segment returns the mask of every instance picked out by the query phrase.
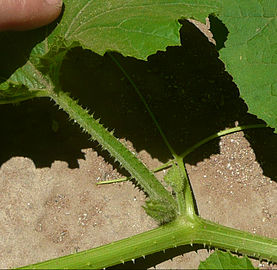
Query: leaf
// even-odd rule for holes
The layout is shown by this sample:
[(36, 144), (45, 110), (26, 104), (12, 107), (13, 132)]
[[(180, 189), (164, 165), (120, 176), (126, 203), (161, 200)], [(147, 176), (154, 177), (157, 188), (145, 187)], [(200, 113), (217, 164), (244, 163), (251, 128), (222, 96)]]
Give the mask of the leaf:
[(191, 17), (203, 21), (210, 13), (218, 10), (220, 0), (206, 0), (202, 1), (188, 0), (133, 0), (129, 1), (117, 0), (94, 1), (90, 0), (64, 0), (65, 7), (62, 17), (57, 21), (50, 25), (37, 30), (24, 33), (0, 33), (0, 62), (5, 63), (6, 68), (0, 70), (0, 103), (15, 102), (37, 96), (47, 96), (51, 98), (62, 108), (86, 131), (95, 139), (136, 178), (150, 197), (157, 199), (162, 193), (164, 198), (174, 209), (176, 203), (172, 196), (150, 172), (145, 166), (132, 156), (129, 152), (122, 149), (115, 138), (108, 133), (105, 129), (99, 126), (97, 121), (66, 95), (60, 88), (60, 68), (69, 49), (78, 46), (92, 50), (99, 54), (103, 54), (108, 50), (116, 50), (126, 55), (144, 59), (150, 54), (163, 49), (170, 45), (180, 45), (179, 32), (180, 25), (177, 20), (184, 17)]
[(240, 258), (231, 254), (230, 252), (224, 252), (217, 250), (209, 256), (205, 261), (201, 261), (198, 269), (257, 269), (252, 264), (248, 257), (244, 257)]
[(38, 90), (31, 91), (27, 89), (24, 85), (8, 83), (6, 82), (7, 83), (3, 83), (2, 87), (5, 88), (6, 86), (6, 90), (0, 91), (0, 104), (6, 104), (14, 102), (18, 102), (39, 96), (39, 97), (43, 96), (43, 93)]
[(35, 31), (27, 32), (25, 37), (20, 33), (0, 33), (0, 44), (1, 48), (0, 56), (1, 62), (5, 63), (5, 69), (0, 69), (0, 102), (5, 101), (6, 97), (10, 97), (15, 96), (15, 101), (17, 101), (17, 96), (20, 95), (20, 89), (23, 95), (27, 98), (28, 94), (27, 91), (33, 92), (36, 91), (43, 91), (47, 92), (54, 88), (54, 85), (48, 75), (44, 74), (40, 71), (41, 63), (41, 57), (47, 54), (48, 50), (47, 34), (46, 28), (43, 28), (41, 33), (37, 30)]
[(115, 138), (108, 133), (105, 129), (98, 125), (98, 122), (85, 111), (75, 102), (65, 95), (59, 85), (60, 69), (65, 56), (70, 49), (77, 46), (92, 50), (99, 54), (103, 54), (108, 50), (116, 50), (126, 55), (144, 59), (150, 54), (165, 48), (170, 45), (180, 45), (179, 32), (180, 25), (177, 20), (183, 17), (193, 17), (203, 21), (209, 13), (217, 11), (220, 1), (214, 0), (197, 1), (193, 0), (139, 0), (127, 1), (109, 0), (103, 1), (81, 0), (64, 0), (65, 7), (62, 17), (57, 21), (50, 25), (37, 30), (24, 33), (0, 33), (0, 40), (1, 48), (0, 53), (1, 63), (5, 63), (6, 68), (0, 70), (0, 79), (1, 103), (14, 102), (38, 96), (49, 96), (75, 120), (86, 131), (106, 149), (138, 180), (150, 197), (156, 200), (162, 193), (165, 201), (159, 204), (171, 204), (174, 213), (176, 203), (171, 195), (145, 167), (127, 151), (123, 151)]
[(146, 206), (143, 206), (144, 209), (148, 215), (157, 221), (161, 224), (167, 223), (175, 219), (177, 210), (175, 206), (174, 208), (173, 205), (163, 200), (149, 200), (147, 201), (146, 202)]
[(87, 0), (81, 0), (69, 1), (65, 1), (66, 7), (64, 17), (55, 34), (63, 37), (66, 42), (77, 41), (84, 47), (92, 50), (97, 53), (102, 55), (108, 50), (113, 50), (118, 51), (122, 54), (144, 59), (149, 55), (154, 53), (158, 50), (162, 50), (169, 46), (180, 44), (179, 35), (180, 24), (177, 19), (193, 17), (204, 22), (207, 15), (217, 11), (220, 1), (216, 0), (185, 0), (134, 0), (130, 1), (122, 0), (97, 1)]
[(223, 0), (223, 7), (219, 17), (228, 28), (229, 34), (225, 46), (220, 52), (220, 57), (226, 65), (226, 69), (233, 77), (240, 91), (241, 96), (246, 102), (249, 108), (249, 112), (256, 115), (266, 121), (269, 126), (277, 128), (277, 32), (277, 1), (273, 0)]
[[(44, 89), (49, 92), (55, 87), (59, 73), (59, 67), (68, 49), (77, 46), (81, 46), (102, 55), (109, 50), (115, 50), (123, 54), (143, 59), (159, 50), (164, 50), (168, 45), (180, 45), (178, 19), (185, 17), (192, 17), (203, 21), (210, 12), (217, 12), (220, 0), (212, 0), (199, 1), (191, 0), (144, 0), (122, 1), (114, 0), (99, 1), (85, 0), (64, 0), (65, 8), (61, 20), (38, 30), (29, 32), (25, 35), (12, 33), (0, 33), (1, 52), (0, 57), (1, 63), (5, 62), (6, 68), (0, 71), (0, 83), (8, 80), (8, 84), (18, 84), (23, 85), (33, 90)], [(47, 67), (47, 63), (40, 60), (48, 56), (52, 63), (51, 68)], [(6, 89), (6, 85), (0, 84), (0, 90)], [(48, 71), (52, 70), (50, 74), (45, 73), (45, 66)], [(58, 51), (59, 58), (55, 59)], [(65, 53), (60, 54), (61, 50)]]

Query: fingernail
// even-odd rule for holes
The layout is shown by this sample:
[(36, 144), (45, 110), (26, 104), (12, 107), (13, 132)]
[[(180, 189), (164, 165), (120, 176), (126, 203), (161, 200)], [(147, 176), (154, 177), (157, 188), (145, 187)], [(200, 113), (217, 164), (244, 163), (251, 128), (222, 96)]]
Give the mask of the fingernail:
[(44, 0), (50, 5), (54, 5), (58, 7), (61, 7), (62, 5), (62, 0)]

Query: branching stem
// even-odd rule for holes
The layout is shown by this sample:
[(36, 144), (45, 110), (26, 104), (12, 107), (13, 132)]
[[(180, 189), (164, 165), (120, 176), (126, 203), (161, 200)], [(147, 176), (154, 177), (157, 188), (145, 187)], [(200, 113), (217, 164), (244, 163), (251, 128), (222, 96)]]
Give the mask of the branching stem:
[(170, 223), (140, 234), (89, 250), (28, 266), (22, 267), (23, 269), (100, 269), (119, 264), (160, 251), (179, 246), (186, 245), (201, 244), (205, 246), (211, 246), (219, 248), (227, 249), (234, 252), (240, 252), (247, 255), (276, 262), (277, 260), (277, 240), (256, 235), (227, 227), (208, 221), (196, 216), (193, 221), (188, 221), (181, 217)]
[[(229, 228), (207, 221), (196, 215), (192, 193), (192, 191), (184, 163), (184, 158), (190, 153), (205, 143), (215, 138), (238, 131), (250, 128), (256, 128), (265, 127), (265, 125), (253, 125), (236, 127), (228, 130), (222, 131), (208, 137), (196, 144), (180, 155), (175, 153), (141, 93), (129, 76), (110, 53), (111, 57), (131, 83), (136, 91), (147, 110), (160, 133), (164, 141), (175, 159), (157, 169), (165, 168), (175, 162), (177, 163), (184, 185), (177, 191), (176, 196), (179, 214), (176, 219), (171, 222), (156, 229), (141, 234), (90, 250), (30, 266), (28, 268), (66, 268), (70, 269), (85, 268), (97, 269), (110, 266), (127, 261), (163, 250), (170, 248), (188, 244), (203, 244), (238, 252), (252, 256), (268, 259), (273, 261), (277, 261), (277, 240), (262, 237), (245, 232)], [(164, 187), (144, 165), (108, 131), (84, 109), (80, 106), (65, 93), (61, 91), (56, 91), (48, 95), (59, 105), (86, 131), (104, 147), (131, 173), (132, 177), (136, 178), (150, 196), (154, 198), (162, 198), (176, 207), (176, 202), (171, 195)]]
[[(202, 140), (190, 147), (184, 152), (179, 156), (183, 158), (184, 160), (188, 155), (201, 146), (206, 143), (216, 138), (225, 136), (229, 134), (241, 131), (248, 129), (261, 128), (267, 128), (267, 124), (254, 124), (252, 125), (244, 125), (235, 127), (220, 131)], [(177, 160), (173, 159), (162, 165), (154, 169), (152, 172), (157, 172), (172, 166), (172, 164)], [(101, 181), (96, 184), (100, 185), (103, 184), (107, 184), (116, 182), (120, 182), (130, 180), (130, 178), (128, 177), (123, 177), (118, 179), (106, 181)]]

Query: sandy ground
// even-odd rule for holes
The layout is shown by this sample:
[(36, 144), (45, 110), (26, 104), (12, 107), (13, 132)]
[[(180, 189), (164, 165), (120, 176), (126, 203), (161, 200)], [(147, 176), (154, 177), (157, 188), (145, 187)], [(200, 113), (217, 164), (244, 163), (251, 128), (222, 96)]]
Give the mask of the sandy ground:
[[(0, 268), (11, 268), (26, 265), (95, 247), (155, 228), (157, 224), (147, 216), (142, 208), (145, 198), (144, 194), (128, 182), (99, 186), (95, 184), (101, 180), (113, 179), (121, 176), (116, 167), (94, 143), (88, 141), (86, 135), (81, 135), (78, 127), (71, 125), (64, 114), (51, 106), (49, 102), (43, 102), (36, 106), (32, 101), (19, 106), (4, 106), (0, 107), (2, 118), (1, 150), (0, 187)], [(187, 167), (200, 214), (204, 218), (235, 228), (270, 237), (277, 237), (277, 184), (272, 180), (276, 175), (276, 136), (269, 131), (257, 130), (244, 136), (243, 132), (229, 135), (209, 143), (191, 155), (187, 161)], [(106, 95), (104, 90), (108, 88), (111, 97), (105, 99), (104, 104), (97, 105), (98, 92), (88, 92), (96, 101), (93, 107), (107, 126), (112, 127), (116, 126), (117, 136), (126, 139), (127, 146), (136, 153), (148, 167), (152, 169), (169, 159), (168, 152), (159, 152), (161, 147), (154, 132), (148, 130), (148, 123), (144, 118), (146, 113), (135, 114), (140, 105), (132, 105), (130, 110), (125, 108), (133, 101), (126, 99), (132, 95), (124, 92), (131, 89), (122, 78), (121, 85), (108, 83), (113, 76), (117, 80), (123, 75), (114, 74), (106, 67), (105, 81), (101, 80), (93, 83)], [(217, 108), (214, 103), (210, 103), (208, 95), (201, 95), (202, 105), (198, 107), (189, 100), (186, 104), (189, 108), (196, 108), (194, 122), (197, 117), (197, 112), (203, 108), (199, 115), (209, 114), (216, 117), (209, 122), (203, 115), (201, 124), (191, 125), (183, 114), (181, 118), (194, 132), (180, 131), (181, 142), (187, 147), (199, 140), (200, 133), (202, 138), (235, 123), (238, 116), (234, 116), (232, 109), (239, 114), (239, 119), (252, 119), (245, 111), (244, 106), (236, 95), (233, 101), (225, 92), (224, 100), (216, 103), (228, 109)], [(132, 267), (144, 268), (154, 266), (158, 269), (171, 268), (186, 269), (198, 267), (200, 260), (204, 260), (208, 255), (208, 251), (200, 247), (197, 251), (193, 250), (178, 256), (182, 251), (171, 251), (174, 257), (171, 261), (166, 259), (171, 256), (168, 252), (162, 256), (158, 255), (146, 263), (136, 264)], [(181, 73), (173, 73), (177, 81), (173, 88), (186, 87), (183, 83), (178, 84), (186, 69), (181, 65)], [(148, 83), (148, 70), (142, 75), (135, 75), (137, 82), (140, 86)], [(154, 76), (151, 72), (151, 85), (163, 86), (158, 76)], [(114, 99), (113, 92), (116, 87), (124, 90), (118, 101)], [(168, 127), (168, 135), (175, 138), (169, 122), (163, 122), (162, 127)], [(90, 76), (102, 78), (97, 72), (100, 67), (96, 65), (89, 68), (97, 70)], [(222, 91), (220, 71), (215, 85)], [(194, 42), (198, 33), (191, 32), (193, 37), (190, 47), (194, 47)], [(210, 53), (204, 51), (199, 53), (202, 60)], [(196, 70), (197, 74), (209, 73), (209, 69), (204, 66), (204, 72)], [(264, 262), (254, 261), (256, 266), (267, 266)], [(211, 112), (204, 106), (209, 103), (215, 110)], [(193, 69), (196, 65), (196, 58), (188, 65)], [(86, 105), (86, 95), (80, 97), (81, 103)], [(214, 83), (213, 78), (203, 82), (205, 85)], [(171, 77), (162, 76), (172, 85)], [(194, 81), (186, 79), (192, 89)], [(232, 111), (232, 117), (227, 117), (226, 111)], [(171, 72), (171, 65), (167, 63), (166, 68)], [(79, 87), (86, 88), (86, 80)], [(73, 58), (74, 66), (80, 60)], [(74, 93), (74, 81), (70, 90)], [(157, 175), (161, 178), (165, 172), (161, 172)], [(155, 111), (155, 102), (150, 100)], [(153, 67), (154, 73), (161, 73)], [(212, 85), (211, 95), (216, 87)], [(70, 67), (66, 72), (71, 76)], [(202, 77), (197, 77), (197, 82), (201, 81)], [(133, 61), (129, 66), (132, 72)], [(140, 69), (140, 62), (135, 69)], [(112, 107), (112, 102), (119, 105)], [(105, 112), (113, 117), (106, 117)], [(104, 65), (101, 57), (99, 63)], [(167, 109), (163, 118), (169, 113)], [(197, 102), (201, 99), (196, 95)], [(140, 76), (145, 79), (140, 82)], [(6, 114), (11, 117), (6, 120)], [(173, 105), (171, 110), (178, 106)], [(171, 142), (176, 143), (177, 139)]]
[[(49, 168), (37, 169), (31, 159), (22, 157), (14, 157), (3, 164), (0, 171), (1, 193), (0, 205), (1, 209), (1, 217), (0, 268), (8, 268), (25, 265), (98, 246), (154, 228), (156, 224), (146, 215), (141, 207), (144, 200), (144, 194), (133, 187), (131, 183), (126, 183), (96, 186), (96, 181), (115, 178), (120, 175), (92, 149), (84, 149), (85, 160), (79, 158), (79, 169), (69, 169), (66, 162), (56, 161)], [(277, 188), (276, 183), (264, 176), (252, 150), (242, 133), (225, 136), (220, 142), (220, 154), (213, 155), (208, 159), (200, 162), (195, 166), (188, 166), (188, 171), (193, 187), (200, 215), (205, 218), (232, 227), (270, 237), (277, 237), (276, 219)], [(199, 261), (205, 259), (207, 255), (207, 250), (197, 250), (156, 265), (156, 268), (198, 268)], [(161, 163), (157, 160), (152, 158), (144, 150), (138, 154), (146, 164), (153, 168)]]

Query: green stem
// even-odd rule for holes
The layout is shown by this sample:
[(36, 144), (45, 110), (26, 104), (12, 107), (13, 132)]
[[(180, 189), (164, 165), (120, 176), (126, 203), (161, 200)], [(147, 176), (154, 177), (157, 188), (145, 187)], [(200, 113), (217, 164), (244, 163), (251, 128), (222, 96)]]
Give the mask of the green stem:
[[(187, 156), (195, 150), (204, 144), (216, 138), (225, 136), (229, 134), (237, 132), (248, 129), (259, 128), (267, 128), (267, 125), (263, 124), (255, 124), (251, 125), (247, 125), (239, 126), (232, 128), (220, 131), (202, 140), (194, 145), (190, 147), (184, 152), (179, 156), (183, 158)], [(162, 165), (156, 168), (151, 172), (155, 172), (154, 173), (167, 168), (171, 166), (175, 162), (175, 158)], [(123, 177), (123, 178), (107, 181), (103, 181), (96, 183), (100, 185), (105, 184), (130, 180), (131, 179), (127, 177)]]
[(182, 216), (189, 216), (189, 214), (187, 212), (186, 205), (186, 201), (184, 193), (184, 191), (176, 191), (176, 198), (178, 209), (178, 214)]
[(177, 200), (178, 199), (182, 201), (179, 201), (178, 205), (183, 204), (183, 206), (185, 209), (183, 211), (188, 218), (193, 219), (195, 216), (196, 215), (194, 202), (192, 194), (192, 190), (190, 184), (190, 183), (184, 163), (182, 157), (178, 157), (177, 159), (177, 163), (180, 169), (181, 175), (183, 179), (184, 183), (184, 189), (183, 194), (182, 194), (184, 199), (180, 198), (178, 198), (182, 196), (177, 196)]
[(201, 224), (201, 230), (197, 231), (197, 235), (194, 239), (194, 243), (200, 244), (204, 244), (205, 246), (209, 246), (222, 249), (227, 250), (257, 258), (260, 260), (265, 259), (272, 262), (277, 262), (277, 239), (274, 239), (265, 237), (247, 232), (220, 225), (213, 222), (198, 218), (198, 220)]
[(123, 182), (129, 180), (131, 180), (131, 177), (121, 177), (123, 178), (114, 179), (110, 180), (100, 181), (95, 184), (99, 185), (110, 184), (119, 182)]
[(158, 167), (153, 170), (154, 173), (158, 172), (164, 169), (166, 169), (172, 166), (172, 165), (175, 161), (176, 160), (171, 160), (166, 163)]
[(176, 206), (176, 202), (172, 196), (157, 179), (146, 167), (143, 163), (136, 158), (119, 140), (115, 138), (113, 134), (106, 130), (99, 122), (99, 120), (95, 120), (92, 116), (65, 93), (62, 91), (58, 91), (54, 92), (50, 92), (49, 95), (69, 116), (83, 128), (83, 130), (91, 135), (93, 139), (97, 140), (111, 155), (117, 161), (128, 170), (132, 177), (136, 179), (143, 188), (150, 198), (156, 199), (163, 198), (175, 207)]
[(264, 124), (254, 124), (252, 125), (247, 125), (239, 126), (232, 128), (220, 131), (208, 137), (207, 137), (194, 145), (190, 147), (184, 152), (179, 156), (183, 158), (184, 158), (190, 154), (192, 152), (204, 144), (216, 138), (220, 137), (233, 133), (244, 130), (248, 129), (259, 128), (265, 128), (268, 126)]
[[(131, 177), (124, 177), (120, 178), (111, 180), (101, 181), (100, 181), (95, 184), (99, 185), (108, 184), (119, 182), (123, 182), (126, 181), (131, 180)], [(173, 159), (172, 162), (171, 160), (169, 164), (169, 162), (158, 167), (153, 170), (150, 171), (153, 173), (155, 173), (167, 168), (171, 166), (171, 165), (174, 161)]]
[(222, 248), (260, 258), (269, 260), (275, 262), (277, 261), (277, 239), (271, 239), (223, 226), (203, 219), (196, 216), (190, 223), (181, 217), (170, 223), (149, 231), (93, 249), (74, 254), (24, 267), (21, 269), (61, 269), (65, 268), (70, 269), (99, 269), (123, 263), (141, 257), (171, 248), (184, 245), (201, 244), (217, 248)]

